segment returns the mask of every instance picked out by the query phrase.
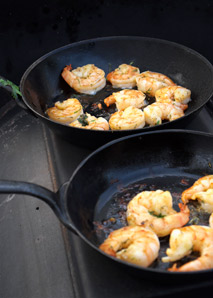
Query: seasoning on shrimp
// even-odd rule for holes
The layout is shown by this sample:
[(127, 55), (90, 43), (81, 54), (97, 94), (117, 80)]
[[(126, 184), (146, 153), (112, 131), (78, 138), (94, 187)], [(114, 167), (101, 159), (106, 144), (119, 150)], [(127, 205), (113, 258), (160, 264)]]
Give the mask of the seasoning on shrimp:
[(46, 112), (50, 119), (54, 120), (61, 123), (65, 123), (68, 124), (76, 120), (83, 112), (83, 108), (78, 99), (74, 98), (70, 98), (62, 102), (59, 102), (59, 101), (55, 103), (54, 107), (48, 108)]
[(187, 206), (179, 203), (180, 212), (176, 212), (173, 208), (172, 197), (170, 191), (157, 190), (155, 191), (144, 191), (138, 194), (131, 200), (127, 206), (127, 221), (129, 225), (142, 225), (150, 228), (160, 237), (162, 237), (170, 234), (172, 230), (176, 228), (181, 227), (186, 224), (189, 220), (189, 216), (190, 212)]
[(112, 130), (127, 130), (134, 129), (143, 128), (145, 124), (145, 119), (143, 111), (137, 108), (130, 106), (123, 111), (119, 111), (112, 114), (109, 120), (109, 125)]
[(200, 252), (200, 257), (183, 265), (178, 268), (175, 263), (168, 271), (177, 271), (182, 272), (191, 271), (195, 271), (213, 268), (213, 228), (206, 226), (192, 225), (190, 226), (183, 227), (179, 229), (174, 229), (171, 234), (169, 242), (170, 246), (166, 251), (167, 256), (163, 257), (162, 260), (164, 262), (173, 262), (179, 260), (188, 255), (193, 251), (197, 251)]
[(99, 248), (106, 253), (112, 256), (127, 262), (132, 263), (144, 267), (148, 267), (158, 256), (160, 245), (159, 240), (156, 234), (152, 231), (143, 227), (139, 226), (127, 226), (111, 232), (107, 239), (101, 244)]
[(165, 120), (172, 121), (184, 116), (184, 112), (182, 107), (174, 105), (170, 103), (168, 103), (154, 102), (154, 103), (144, 108), (145, 121), (147, 125), (153, 126), (161, 124), (163, 120)]
[(136, 78), (140, 72), (139, 68), (135, 67), (131, 65), (125, 64), (121, 64), (120, 66), (113, 71), (108, 74), (107, 76), (107, 80), (111, 83), (114, 88), (129, 89), (130, 89), (136, 86)]
[(213, 212), (213, 175), (208, 175), (198, 179), (192, 186), (184, 191), (181, 198), (184, 203), (186, 203), (190, 200), (198, 200), (201, 205), (201, 208), (206, 211), (206, 212), (211, 213)]
[(137, 88), (146, 94), (151, 97), (154, 97), (157, 90), (164, 87), (169, 86), (174, 86), (176, 85), (170, 78), (163, 74), (157, 72), (145, 71), (146, 72), (142, 72), (136, 79)]
[(81, 93), (93, 95), (105, 87), (106, 84), (105, 73), (103, 70), (97, 67), (93, 64), (88, 64), (81, 67), (79, 67), (73, 70), (72, 69), (71, 65), (65, 67), (62, 72), (61, 74), (64, 80), (74, 89), (78, 92)]
[(98, 118), (89, 114), (90, 113), (86, 113), (86, 114), (81, 115), (78, 119), (70, 124), (70, 126), (75, 127), (87, 129), (98, 130), (109, 130), (109, 126), (108, 122), (105, 118), (101, 117), (98, 117)]
[(157, 102), (166, 103), (174, 103), (178, 105), (183, 104), (187, 105), (190, 100), (191, 102), (191, 91), (188, 89), (181, 86), (169, 86), (160, 89), (156, 91), (155, 96)]
[(133, 106), (137, 108), (141, 108), (145, 106), (146, 104), (145, 98), (146, 98), (145, 94), (143, 92), (136, 90), (132, 90), (127, 89), (117, 92), (115, 92), (111, 95), (108, 97), (104, 99), (104, 103), (109, 107), (111, 105), (115, 103), (118, 111), (123, 110), (128, 107), (131, 106)]

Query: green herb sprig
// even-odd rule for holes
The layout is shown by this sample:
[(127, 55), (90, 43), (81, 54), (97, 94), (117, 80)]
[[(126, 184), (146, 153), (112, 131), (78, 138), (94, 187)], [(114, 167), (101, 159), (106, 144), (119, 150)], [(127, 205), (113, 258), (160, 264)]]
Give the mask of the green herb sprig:
[(157, 214), (153, 211), (148, 211), (150, 215), (154, 216), (158, 218), (162, 218), (166, 216), (165, 215), (159, 214)]
[(10, 86), (12, 90), (11, 89), (12, 95), (12, 97), (15, 99), (17, 99), (18, 95), (22, 96), (22, 95), (18, 86), (11, 82), (11, 81), (3, 79), (0, 79), (0, 84), (2, 84), (4, 86)]
[(80, 115), (80, 117), (78, 119), (79, 123), (83, 126), (87, 126), (89, 124), (88, 119), (87, 121), (88, 116), (84, 114)]

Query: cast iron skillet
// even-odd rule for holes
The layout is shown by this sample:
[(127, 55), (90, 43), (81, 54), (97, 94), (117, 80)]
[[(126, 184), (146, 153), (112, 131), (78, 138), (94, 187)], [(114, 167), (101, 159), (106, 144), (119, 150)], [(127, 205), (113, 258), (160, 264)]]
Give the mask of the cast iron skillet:
[[(92, 148), (96, 148), (101, 145), (111, 140), (131, 134), (154, 130), (172, 128), (184, 128), (194, 117), (211, 97), (213, 93), (213, 67), (208, 60), (195, 51), (186, 47), (173, 42), (158, 39), (142, 37), (133, 37), (123, 36), (121, 37), (109, 37), (93, 39), (74, 43), (55, 50), (47, 54), (39, 59), (28, 68), (21, 79), (20, 87), (23, 101), (21, 103), (26, 105), (28, 110), (39, 117), (45, 123), (55, 132), (72, 143)], [(166, 122), (160, 125), (153, 127), (146, 127), (138, 130), (112, 131), (98, 131), (69, 127), (51, 120), (45, 114), (47, 107), (53, 106), (55, 101), (64, 100), (71, 96), (77, 96), (82, 103), (85, 111), (90, 112), (94, 115), (99, 116), (103, 115), (107, 118), (112, 110), (104, 109), (102, 111), (94, 108), (93, 103), (99, 102), (118, 89), (112, 89), (109, 83), (105, 89), (97, 93), (96, 96), (87, 96), (78, 94), (65, 83), (61, 76), (61, 72), (65, 66), (71, 64), (73, 68), (84, 65), (90, 63), (92, 63), (104, 70), (106, 74), (116, 68), (123, 63), (130, 63), (140, 68), (141, 72), (148, 70), (162, 73), (172, 78), (176, 83), (185, 87), (192, 91), (192, 99), (186, 112), (184, 117), (171, 122)]]
[[(168, 281), (188, 280), (192, 278), (205, 278), (213, 276), (213, 269), (194, 272), (172, 272), (166, 271), (172, 264), (163, 264), (160, 260), (168, 246), (168, 237), (161, 238), (161, 246), (159, 259), (148, 268), (141, 267), (127, 263), (112, 257), (99, 250), (99, 246), (111, 230), (117, 229), (125, 225), (125, 207), (128, 201), (137, 193), (143, 190), (153, 190), (157, 189), (170, 190), (172, 194), (175, 208), (180, 200), (181, 192), (192, 185), (194, 181), (205, 175), (213, 174), (213, 135), (205, 133), (171, 129), (138, 134), (115, 140), (99, 148), (82, 161), (68, 182), (61, 186), (58, 192), (54, 193), (44, 188), (34, 184), (20, 182), (0, 181), (0, 193), (14, 193), (29, 194), (46, 202), (54, 211), (57, 216), (66, 227), (81, 237), (88, 245), (111, 261), (123, 266), (124, 270), (130, 271), (144, 278)], [(190, 220), (200, 218), (196, 223), (208, 225), (209, 214), (201, 212), (197, 213), (196, 205), (189, 205), (191, 211)]]

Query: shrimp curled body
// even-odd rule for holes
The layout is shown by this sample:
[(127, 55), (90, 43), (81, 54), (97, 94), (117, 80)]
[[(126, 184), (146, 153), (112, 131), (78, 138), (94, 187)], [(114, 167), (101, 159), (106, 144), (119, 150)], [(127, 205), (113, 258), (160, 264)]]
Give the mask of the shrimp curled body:
[(191, 225), (193, 226), (188, 226), (173, 230), (170, 236), (170, 241), (169, 239), (170, 247), (166, 251), (167, 256), (163, 257), (162, 260), (164, 262), (171, 262), (179, 260), (185, 256), (189, 255), (193, 251), (200, 251), (200, 257), (183, 265), (178, 268), (175, 263), (168, 271), (183, 271), (181, 272), (190, 271), (195, 271), (213, 268), (213, 229), (207, 226)]
[(161, 124), (163, 120), (165, 120), (172, 121), (184, 116), (184, 113), (182, 108), (178, 106), (174, 105), (170, 103), (164, 103), (156, 102), (152, 104), (151, 104), (144, 108), (145, 121), (147, 125), (153, 126)]
[(191, 99), (191, 91), (188, 89), (181, 86), (169, 86), (160, 89), (156, 91), (155, 96), (157, 102), (168, 103), (174, 103), (178, 105), (181, 104), (188, 104), (188, 103)]
[(61, 123), (65, 123), (68, 124), (76, 120), (83, 112), (83, 108), (78, 99), (74, 98), (70, 98), (62, 102), (59, 102), (59, 101), (55, 103), (54, 107), (48, 108), (46, 112), (50, 119), (54, 120)]
[(206, 212), (211, 213), (213, 212), (213, 175), (208, 175), (198, 179), (192, 186), (184, 191), (181, 198), (184, 203), (186, 203), (190, 200), (198, 200), (201, 204), (202, 210), (203, 208)]
[(163, 74), (155, 72), (147, 71), (143, 72), (136, 78), (136, 80), (137, 88), (146, 94), (151, 97), (154, 97), (157, 90), (167, 86), (172, 86), (176, 85), (170, 78)]
[(145, 104), (145, 99), (146, 97), (144, 93), (140, 91), (136, 90), (132, 90), (127, 89), (117, 92), (115, 92), (111, 95), (108, 97), (104, 99), (104, 103), (108, 106), (109, 106), (115, 103), (118, 111), (123, 110), (128, 107), (131, 106), (133, 106), (137, 108), (142, 108)]
[(126, 130), (143, 128), (145, 125), (145, 119), (143, 111), (137, 108), (130, 106), (123, 111), (119, 111), (112, 114), (109, 120), (109, 124), (111, 129), (114, 130)]
[(140, 225), (151, 228), (159, 237), (163, 237), (170, 234), (173, 229), (181, 227), (186, 224), (189, 220), (189, 208), (185, 205), (179, 204), (180, 212), (175, 211), (172, 206), (172, 197), (169, 191), (155, 190), (157, 191), (144, 191), (138, 194), (131, 200), (127, 206), (127, 221), (129, 225)]
[(120, 66), (113, 71), (108, 74), (107, 76), (107, 80), (111, 83), (114, 88), (117, 88), (126, 89), (126, 88), (130, 89), (136, 86), (136, 78), (139, 74), (140, 72), (139, 68), (135, 67), (131, 65), (125, 64), (121, 64)]
[(121, 260), (141, 266), (148, 267), (158, 256), (160, 245), (159, 240), (156, 234), (152, 231), (143, 227), (139, 226), (127, 226), (111, 232), (107, 239), (101, 244), (99, 248), (106, 253)]
[(104, 88), (106, 84), (105, 73), (103, 70), (97, 67), (93, 64), (88, 64), (81, 67), (79, 67), (73, 70), (72, 69), (71, 65), (65, 67), (62, 72), (61, 74), (63, 78), (68, 84), (69, 85), (78, 92), (81, 93), (93, 95), (97, 93), (100, 90)]

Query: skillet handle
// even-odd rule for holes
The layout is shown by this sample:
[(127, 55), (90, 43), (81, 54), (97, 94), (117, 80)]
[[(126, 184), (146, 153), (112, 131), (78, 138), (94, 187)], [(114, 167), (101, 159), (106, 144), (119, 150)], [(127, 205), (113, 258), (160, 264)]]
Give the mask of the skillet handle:
[(63, 184), (60, 188), (57, 193), (55, 193), (43, 187), (36, 184), (25, 182), (16, 181), (0, 180), (0, 194), (12, 194), (10, 193), (21, 194), (30, 195), (39, 199), (40, 199), (49, 205), (54, 212), (55, 214), (62, 223), (65, 226), (70, 230), (77, 235), (78, 235), (77, 229), (73, 225), (68, 217), (65, 206), (64, 201), (65, 203), (64, 197), (67, 186), (67, 183)]
[(24, 110), (29, 111), (28, 108), (22, 100), (22, 95), (19, 89), (19, 87), (12, 82), (8, 80), (1, 76), (0, 77), (0, 87), (4, 88), (7, 92), (9, 92), (15, 101), (17, 105), (24, 109)]

